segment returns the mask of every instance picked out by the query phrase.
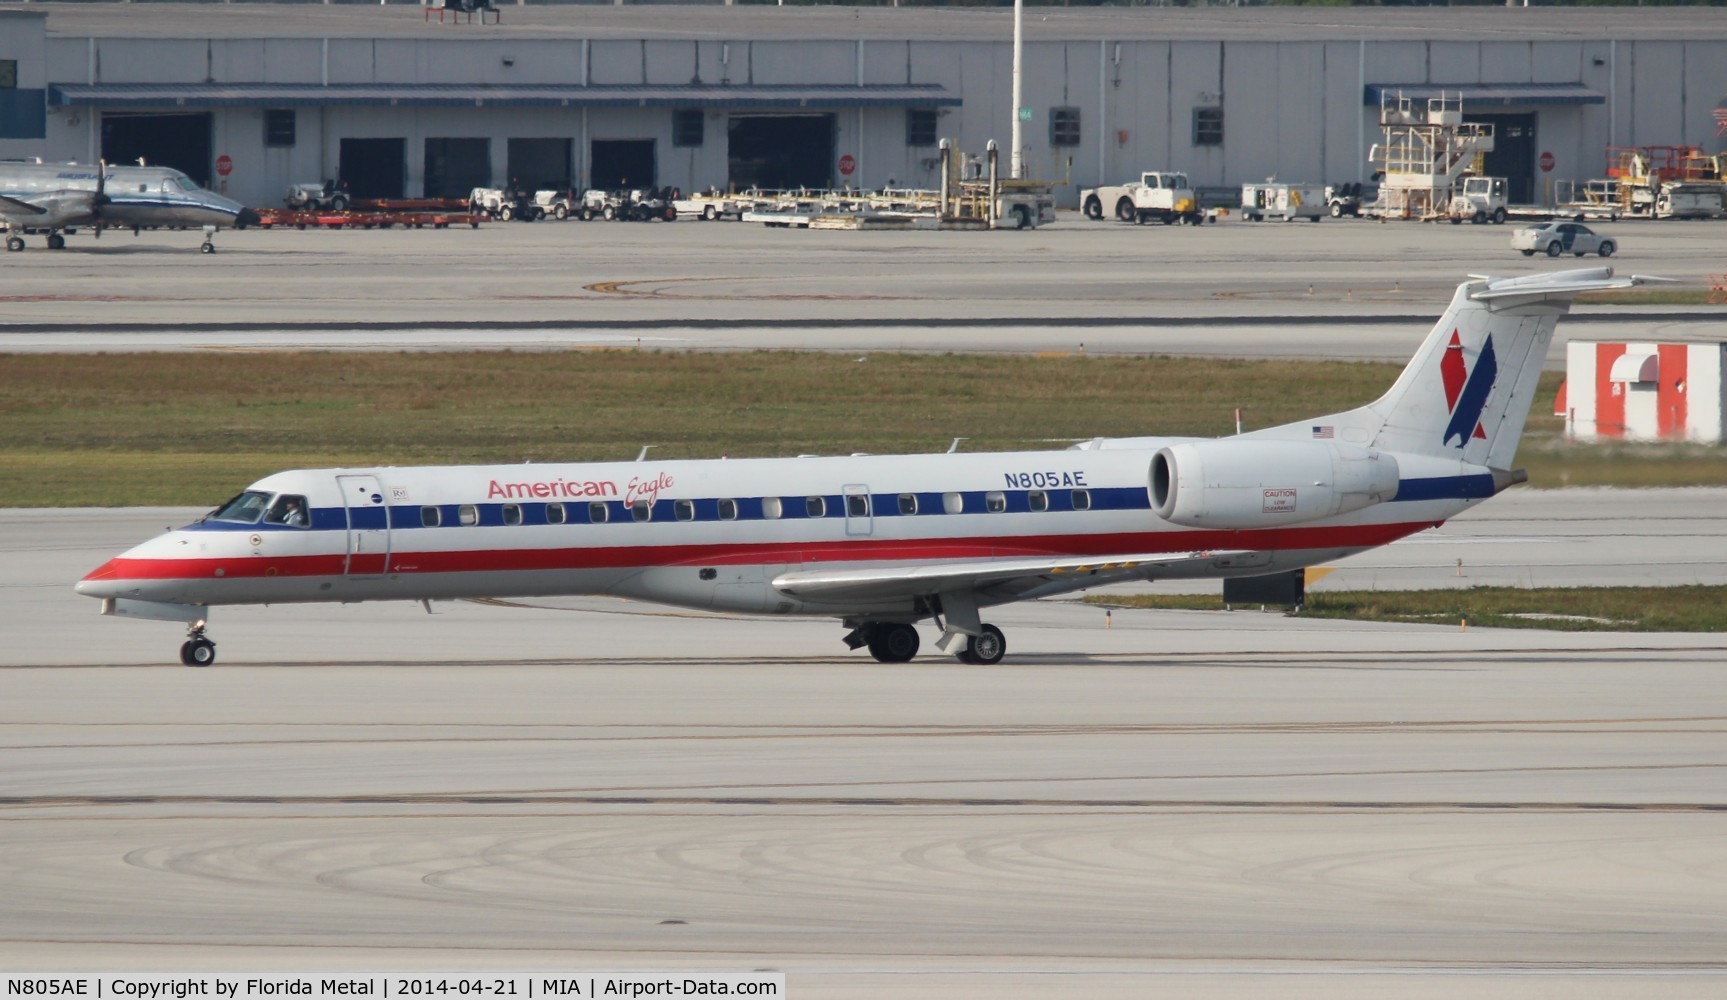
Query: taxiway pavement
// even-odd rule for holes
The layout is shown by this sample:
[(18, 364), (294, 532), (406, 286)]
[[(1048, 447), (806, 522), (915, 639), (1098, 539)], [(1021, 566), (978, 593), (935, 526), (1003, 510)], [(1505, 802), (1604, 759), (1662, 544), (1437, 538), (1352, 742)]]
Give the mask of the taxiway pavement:
[[(891, 667), (842, 650), (834, 623), (720, 618), (603, 599), (494, 606), (465, 603), (219, 609), (211, 622), (222, 662), (204, 671), (172, 665), (177, 625), (102, 619), (69, 582), (127, 544), (191, 511), (0, 511), (0, 554), (7, 566), (0, 663), (0, 967), (45, 969), (781, 969), (792, 997), (1305, 996), (1718, 996), (1727, 985), (1727, 836), (1727, 673), (1718, 636), (1534, 632), (1318, 621), (1244, 613), (1103, 612), (1064, 600), (999, 609), (1010, 658), (991, 668), (936, 657)], [(1512, 544), (1547, 552), (1556, 575), (1584, 548), (1592, 565), (1646, 565), (1634, 578), (1687, 582), (1721, 545), (1718, 490), (1580, 494), (1515, 491), (1454, 522), (1452, 539), (1382, 549), (1405, 572), (1448, 578), (1455, 552), (1490, 565)]]
[[(1468, 273), (1516, 274), (1598, 264), (1705, 285), (1718, 280), (1722, 223), (1619, 223), (1610, 227), (1624, 249), (1615, 259), (1523, 257), (1508, 248), (1511, 226), (1445, 226), (1328, 219), (1318, 224), (1224, 223), (1194, 228), (1084, 222), (1070, 212), (1055, 226), (1029, 232), (959, 233), (808, 232), (737, 223), (493, 223), (476, 230), (262, 231), (222, 233), (217, 255), (196, 254), (197, 234), (157, 232), (73, 238), (65, 251), (6, 254), (0, 351), (592, 349), (630, 347), (713, 350), (774, 348), (862, 351), (1068, 351), (1405, 360)], [(1718, 338), (1727, 307), (1582, 307), (1562, 325), (1548, 364), (1561, 364), (1566, 338)]]

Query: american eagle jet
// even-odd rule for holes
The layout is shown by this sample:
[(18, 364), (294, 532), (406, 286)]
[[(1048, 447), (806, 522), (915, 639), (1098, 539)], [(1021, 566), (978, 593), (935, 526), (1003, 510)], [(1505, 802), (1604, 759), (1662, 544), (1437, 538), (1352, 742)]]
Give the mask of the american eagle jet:
[(920, 650), (919, 624), (931, 622), (936, 649), (970, 663), (996, 663), (1007, 649), (1002, 631), (982, 618), (987, 608), (1119, 582), (1270, 574), (1339, 559), (1431, 528), (1526, 478), (1511, 466), (1556, 323), (1580, 292), (1629, 287), (1646, 281), (1600, 268), (1467, 281), (1390, 390), (1368, 405), (1227, 438), (1098, 438), (1062, 451), (398, 468), (341, 468), (286, 471), (261, 479), (202, 519), (120, 553), (76, 584), (78, 592), (101, 600), (103, 613), (188, 623), (181, 659), (192, 666), (215, 662), (207, 615), (216, 605), (603, 594), (725, 612), (838, 618), (847, 644), (885, 662), (907, 662)]

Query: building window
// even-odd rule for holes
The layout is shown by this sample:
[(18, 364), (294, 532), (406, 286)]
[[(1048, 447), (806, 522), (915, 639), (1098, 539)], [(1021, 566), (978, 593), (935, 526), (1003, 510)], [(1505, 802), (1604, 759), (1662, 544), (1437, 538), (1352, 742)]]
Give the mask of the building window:
[(673, 146), (678, 147), (693, 147), (703, 145), (705, 137), (704, 132), (704, 113), (701, 109), (673, 110)]
[(921, 109), (906, 109), (906, 146), (919, 147), (935, 146), (938, 142), (937, 131), (938, 114), (935, 110)]
[(1224, 122), (1223, 109), (1219, 107), (1196, 107), (1193, 111), (1193, 144), (1197, 146), (1213, 145), (1218, 146), (1222, 145), (1224, 140)]
[(18, 67), (18, 61), (10, 59), (0, 60), (0, 89), (17, 89)]
[(296, 113), (294, 109), (264, 109), (264, 146), (269, 147), (293, 147), (296, 142)]
[(1078, 146), (1081, 141), (1081, 127), (1080, 108), (1072, 106), (1056, 107), (1051, 109), (1049, 130), (1051, 146)]

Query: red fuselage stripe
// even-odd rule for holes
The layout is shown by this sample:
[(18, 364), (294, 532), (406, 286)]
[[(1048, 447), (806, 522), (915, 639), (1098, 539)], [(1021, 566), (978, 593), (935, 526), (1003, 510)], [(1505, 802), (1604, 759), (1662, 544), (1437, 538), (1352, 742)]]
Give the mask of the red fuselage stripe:
[[(392, 551), (387, 572), (417, 574), (622, 569), (678, 565), (802, 565), (816, 563), (885, 561), (927, 563), (998, 558), (1074, 558), (1231, 549), (1270, 551), (1373, 547), (1433, 526), (1431, 522), (1393, 524), (1274, 529), (1245, 532), (1204, 530), (1087, 535), (1017, 536), (915, 540), (839, 540), (786, 543), (499, 549), (467, 551)], [(300, 556), (238, 555), (230, 558), (148, 559), (117, 557), (90, 574), (86, 580), (210, 579), (220, 574), (223, 578), (337, 576), (344, 572), (344, 554)]]

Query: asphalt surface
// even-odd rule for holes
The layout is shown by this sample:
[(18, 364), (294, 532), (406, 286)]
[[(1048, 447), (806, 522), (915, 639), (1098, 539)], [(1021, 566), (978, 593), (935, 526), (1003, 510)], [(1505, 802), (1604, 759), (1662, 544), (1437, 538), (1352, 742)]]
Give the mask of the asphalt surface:
[[(783, 969), (792, 996), (1334, 996), (1716, 996), (1727, 983), (1727, 931), (1717, 890), (1727, 868), (1723, 644), (1719, 636), (1571, 633), (1314, 621), (1267, 613), (1113, 612), (1065, 601), (999, 609), (1010, 657), (997, 667), (966, 667), (935, 655), (893, 668), (843, 650), (834, 622), (730, 619), (610, 600), (368, 605), (217, 609), (211, 622), (222, 660), (206, 671), (174, 665), (178, 625), (103, 619), (69, 584), (118, 549), (193, 511), (0, 511), (6, 582), (0, 661), (0, 964), (10, 969)], [(1599, 573), (1654, 582), (1719, 581), (1723, 490), (1512, 494), (1434, 535), (1388, 547), (1366, 574), (1452, 585), (1457, 559), (1473, 579)]]
[[(218, 254), (198, 255), (199, 234), (166, 232), (73, 237), (63, 252), (31, 249), (4, 257), (0, 351), (251, 350), (408, 350), (630, 348), (721, 350), (779, 348), (848, 351), (1043, 351), (1397, 360), (1408, 356), (1470, 272), (1509, 275), (1600, 264), (1706, 286), (1724, 283), (1718, 251), (1727, 222), (1619, 223), (1610, 227), (1623, 249), (1613, 260), (1525, 258), (1508, 248), (1511, 226), (1457, 226), (1328, 219), (1318, 224), (1226, 222), (1197, 228), (1090, 223), (1071, 213), (1053, 227), (1030, 232), (902, 233), (785, 230), (740, 223), (500, 223), (450, 230), (252, 230), (218, 235)], [(1583, 307), (1560, 326), (1548, 366), (1560, 367), (1568, 338), (1719, 339), (1727, 306)]]

